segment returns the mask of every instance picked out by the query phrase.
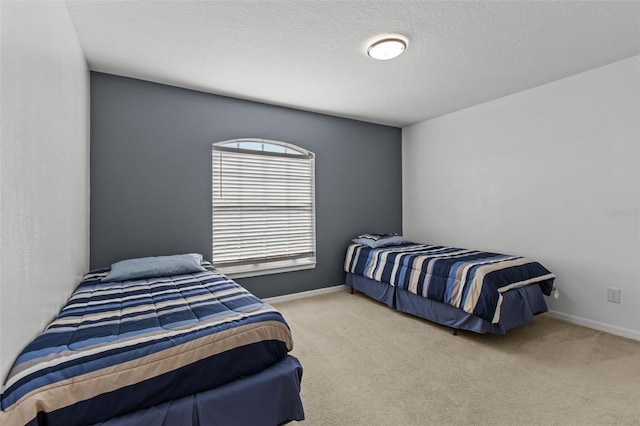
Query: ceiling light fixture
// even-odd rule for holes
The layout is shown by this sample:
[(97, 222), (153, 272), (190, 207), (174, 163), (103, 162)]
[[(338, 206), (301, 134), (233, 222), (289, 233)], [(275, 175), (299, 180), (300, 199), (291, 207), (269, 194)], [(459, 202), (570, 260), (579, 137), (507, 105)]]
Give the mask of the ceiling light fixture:
[(395, 58), (405, 51), (407, 46), (408, 41), (405, 36), (396, 35), (386, 36), (383, 38), (376, 41), (369, 46), (366, 53), (372, 58), (379, 60), (387, 60)]

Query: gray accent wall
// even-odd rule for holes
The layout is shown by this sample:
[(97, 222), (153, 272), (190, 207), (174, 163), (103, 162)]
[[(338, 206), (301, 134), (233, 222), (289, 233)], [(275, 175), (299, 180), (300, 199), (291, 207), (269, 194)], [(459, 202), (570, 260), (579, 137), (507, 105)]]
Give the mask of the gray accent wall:
[(366, 232), (402, 232), (401, 128), (397, 128), (226, 97), (118, 76), (91, 72), (91, 226), (90, 243), (92, 268), (101, 267), (126, 258), (196, 252), (210, 260), (212, 247), (211, 204), (211, 145), (215, 142), (238, 138), (251, 137), (278, 140), (297, 145), (316, 153), (316, 210), (317, 264), (316, 269), (237, 279), (239, 283), (260, 297), (270, 297), (344, 284), (343, 264), (346, 247), (353, 236)]

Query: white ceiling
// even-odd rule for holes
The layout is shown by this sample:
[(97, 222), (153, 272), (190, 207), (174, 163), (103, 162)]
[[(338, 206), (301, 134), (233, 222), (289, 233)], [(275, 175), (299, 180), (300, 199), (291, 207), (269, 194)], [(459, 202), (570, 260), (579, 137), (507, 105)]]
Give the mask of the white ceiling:
[[(531, 2), (332, 1), (66, 1), (68, 9), (91, 70), (143, 79), (208, 92), (401, 127), (504, 96), (626, 58), (640, 54), (640, 2), (586, 2), (545, 1)], [(399, 32), (409, 38), (406, 53), (391, 61), (376, 61), (366, 56), (366, 46), (376, 35)]]

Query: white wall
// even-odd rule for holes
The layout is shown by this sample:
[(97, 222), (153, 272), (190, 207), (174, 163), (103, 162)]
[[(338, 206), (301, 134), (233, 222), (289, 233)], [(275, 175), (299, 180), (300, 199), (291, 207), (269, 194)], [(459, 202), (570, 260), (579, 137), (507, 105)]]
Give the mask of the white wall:
[(89, 195), (89, 72), (65, 5), (61, 2), (2, 2), (0, 6), (1, 32), (1, 59), (0, 229), (0, 382), (4, 379), (17, 354), (56, 314), (88, 267)]
[[(640, 150), (640, 56), (628, 59), (474, 107), (403, 128), (403, 223), (405, 236), (420, 241), (517, 254), (537, 259), (555, 273), (561, 295), (558, 300), (548, 299), (550, 309), (564, 318), (631, 337), (640, 338)], [(622, 289), (620, 305), (606, 301), (608, 286)]]

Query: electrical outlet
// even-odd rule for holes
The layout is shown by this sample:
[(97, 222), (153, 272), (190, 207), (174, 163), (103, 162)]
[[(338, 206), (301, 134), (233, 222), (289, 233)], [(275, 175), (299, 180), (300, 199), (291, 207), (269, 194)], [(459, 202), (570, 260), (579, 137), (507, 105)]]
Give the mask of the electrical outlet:
[(607, 298), (609, 302), (618, 303), (620, 303), (621, 297), (621, 290), (616, 288), (611, 288), (610, 286), (607, 290)]

